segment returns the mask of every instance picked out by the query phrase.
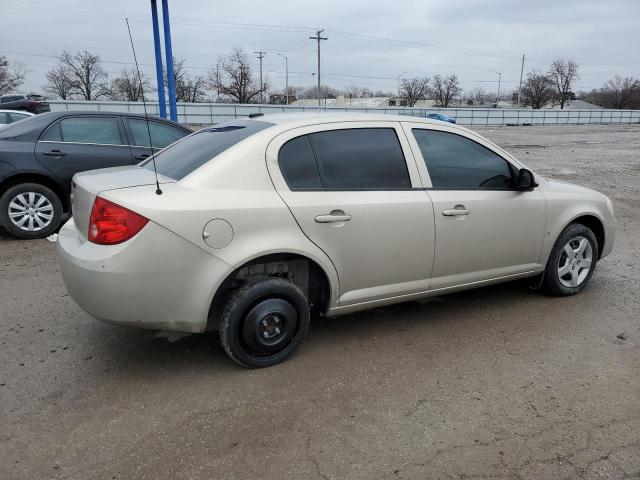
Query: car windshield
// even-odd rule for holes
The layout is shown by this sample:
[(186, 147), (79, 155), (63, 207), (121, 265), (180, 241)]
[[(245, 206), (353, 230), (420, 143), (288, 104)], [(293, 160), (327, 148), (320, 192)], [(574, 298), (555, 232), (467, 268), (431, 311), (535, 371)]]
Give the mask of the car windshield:
[[(158, 173), (176, 180), (180, 180), (224, 151), (243, 140), (273, 125), (267, 122), (251, 120), (238, 120), (226, 122), (202, 129), (176, 142), (155, 155), (155, 162)], [(153, 162), (149, 159), (142, 162), (140, 166), (150, 170), (154, 169)]]

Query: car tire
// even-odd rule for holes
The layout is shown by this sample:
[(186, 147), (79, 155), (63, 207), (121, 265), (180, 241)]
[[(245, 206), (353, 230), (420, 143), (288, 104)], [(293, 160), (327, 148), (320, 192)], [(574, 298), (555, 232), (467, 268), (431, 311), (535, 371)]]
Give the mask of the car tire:
[(596, 238), (592, 230), (581, 224), (570, 224), (561, 233), (555, 243), (548, 260), (544, 274), (543, 286), (548, 293), (557, 296), (564, 296), (573, 295), (581, 291), (589, 281), (594, 271), (599, 254), (599, 246)]
[[(24, 183), (9, 187), (0, 198), (0, 223), (9, 233), (19, 238), (28, 239), (44, 238), (55, 232), (59, 228), (64, 211), (61, 201), (57, 194), (44, 185), (36, 183)], [(24, 216), (20, 213), (24, 211)]]
[(280, 278), (263, 277), (249, 281), (230, 295), (223, 310), (220, 327), (220, 337), (222, 346), (229, 357), (240, 365), (250, 368), (259, 368), (271, 366), (283, 361), (295, 351), (307, 334), (310, 322), (310, 311), (308, 301), (300, 288), (291, 282)]

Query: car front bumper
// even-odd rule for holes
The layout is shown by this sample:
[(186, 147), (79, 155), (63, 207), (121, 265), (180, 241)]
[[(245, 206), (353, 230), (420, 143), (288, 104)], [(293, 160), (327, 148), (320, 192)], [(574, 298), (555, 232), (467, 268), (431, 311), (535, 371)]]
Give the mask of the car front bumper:
[(57, 243), (63, 279), (70, 295), (81, 308), (97, 319), (111, 323), (147, 328), (193, 332), (205, 331), (210, 306), (214, 292), (230, 270), (230, 266), (214, 256), (153, 222), (149, 222), (136, 236), (126, 242), (116, 245), (99, 245), (89, 242), (76, 228), (74, 221), (70, 219), (60, 230)]

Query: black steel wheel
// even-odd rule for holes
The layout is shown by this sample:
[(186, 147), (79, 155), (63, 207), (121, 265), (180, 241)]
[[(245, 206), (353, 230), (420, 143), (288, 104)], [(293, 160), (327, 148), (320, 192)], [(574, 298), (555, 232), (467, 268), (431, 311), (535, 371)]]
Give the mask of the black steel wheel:
[(220, 336), (222, 345), (229, 357), (241, 365), (254, 368), (271, 366), (284, 360), (295, 351), (306, 335), (310, 321), (309, 305), (303, 292), (295, 284), (280, 278), (263, 278), (249, 281), (230, 296), (224, 309), (221, 320)]

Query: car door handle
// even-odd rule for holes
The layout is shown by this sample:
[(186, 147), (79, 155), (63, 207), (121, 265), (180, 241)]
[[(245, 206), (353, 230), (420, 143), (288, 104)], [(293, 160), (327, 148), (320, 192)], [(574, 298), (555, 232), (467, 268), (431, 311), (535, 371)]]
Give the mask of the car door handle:
[(143, 160), (149, 157), (151, 155), (147, 154), (143, 154), (135, 156), (135, 159), (139, 160)]
[(333, 223), (350, 221), (352, 217), (351, 215), (343, 213), (337, 214), (339, 213), (333, 213), (329, 214), (319, 215), (314, 218), (317, 223)]
[(471, 211), (470, 210), (465, 208), (464, 205), (457, 205), (452, 209), (447, 209), (442, 211), (443, 216), (464, 216), (469, 215)]
[(43, 152), (43, 155), (47, 156), (58, 157), (66, 156), (67, 155), (66, 153), (59, 150), (53, 150), (49, 151)]

